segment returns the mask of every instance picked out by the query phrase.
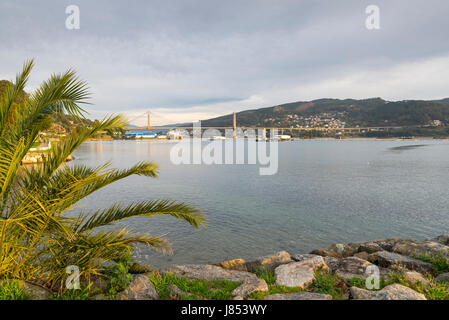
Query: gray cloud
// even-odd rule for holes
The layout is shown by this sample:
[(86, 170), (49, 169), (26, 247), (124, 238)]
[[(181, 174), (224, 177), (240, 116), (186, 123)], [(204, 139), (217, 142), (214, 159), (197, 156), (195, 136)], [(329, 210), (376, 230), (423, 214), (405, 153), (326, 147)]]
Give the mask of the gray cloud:
[[(295, 100), (305, 100), (324, 97), (358, 97), (381, 96), (387, 99), (438, 98), (447, 96), (447, 84), (449, 80), (449, 43), (447, 35), (449, 28), (449, 3), (444, 0), (417, 1), (357, 0), (335, 1), (254, 0), (238, 1), (197, 0), (171, 1), (19, 1), (4, 0), (0, 4), (1, 78), (11, 79), (26, 58), (36, 57), (37, 66), (30, 85), (30, 90), (51, 73), (73, 67), (88, 81), (94, 94), (93, 105), (89, 109), (94, 118), (113, 112), (127, 111), (132, 116), (149, 109), (160, 115), (160, 122), (192, 120), (249, 108), (262, 107)], [(365, 7), (370, 4), (377, 4), (381, 10), (381, 30), (371, 32), (365, 28)], [(65, 7), (71, 4), (79, 5), (81, 13), (81, 29), (74, 31), (65, 29)]]

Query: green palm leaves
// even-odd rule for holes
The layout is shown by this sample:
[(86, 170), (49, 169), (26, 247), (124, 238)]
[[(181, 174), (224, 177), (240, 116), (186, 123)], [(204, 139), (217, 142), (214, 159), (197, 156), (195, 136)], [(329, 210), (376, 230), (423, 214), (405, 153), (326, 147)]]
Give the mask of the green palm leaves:
[(31, 94), (22, 99), (27, 81), (33, 66), (33, 60), (24, 64), (22, 72), (18, 74), (14, 84), (7, 86), (6, 91), (0, 94), (0, 277), (12, 277), (45, 280), (54, 285), (62, 285), (67, 265), (78, 265), (82, 276), (88, 277), (99, 272), (106, 261), (118, 259), (129, 252), (131, 244), (141, 243), (163, 252), (171, 252), (169, 243), (165, 239), (147, 234), (135, 234), (126, 229), (100, 228), (131, 217), (152, 217), (158, 215), (168, 215), (187, 222), (197, 229), (205, 225), (205, 217), (199, 210), (186, 204), (168, 200), (152, 200), (124, 205), (117, 203), (108, 208), (94, 212), (81, 213), (77, 218), (70, 217), (64, 213), (76, 207), (78, 202), (98, 190), (110, 184), (133, 175), (157, 178), (159, 166), (150, 162), (139, 163), (130, 168), (121, 170), (113, 169), (107, 164), (94, 168), (76, 164), (69, 166), (64, 165), (67, 158), (85, 141), (101, 131), (121, 131), (127, 122), (120, 116), (107, 117), (88, 128), (75, 130), (52, 147), (51, 151), (43, 159), (42, 165), (25, 168), (21, 166), (21, 162), (40, 132), (48, 123), (48, 117), (56, 113), (67, 113), (81, 118), (86, 113), (80, 105), (87, 103), (89, 92), (86, 83), (79, 80), (73, 70), (53, 75)]

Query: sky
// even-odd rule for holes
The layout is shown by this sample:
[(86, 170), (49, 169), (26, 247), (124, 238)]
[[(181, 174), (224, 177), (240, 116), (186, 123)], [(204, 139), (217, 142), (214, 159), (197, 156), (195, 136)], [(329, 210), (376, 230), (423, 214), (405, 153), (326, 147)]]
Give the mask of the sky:
[[(249, 109), (273, 106), (289, 102), (328, 98), (362, 98), (381, 97), (387, 100), (436, 99), (449, 97), (449, 2), (445, 0), (251, 0), (130, 0), (126, 1), (86, 0), (1, 0), (0, 7), (0, 79), (12, 80), (26, 59), (34, 58), (36, 65), (26, 91), (33, 90), (52, 73), (75, 69), (80, 78), (88, 82), (92, 94), (91, 105), (86, 107), (90, 118), (101, 118), (109, 114), (124, 113), (134, 124), (145, 125), (144, 111), (151, 111), (153, 125), (159, 125), (195, 121)], [(379, 9), (379, 29), (367, 29), (367, 5), (376, 5)], [(68, 29), (66, 7), (75, 4), (79, 9), (79, 29)]]

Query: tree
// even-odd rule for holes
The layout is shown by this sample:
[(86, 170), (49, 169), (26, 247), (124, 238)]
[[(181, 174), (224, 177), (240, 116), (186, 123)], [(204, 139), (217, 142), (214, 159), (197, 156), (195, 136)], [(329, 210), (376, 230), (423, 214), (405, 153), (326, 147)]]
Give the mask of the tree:
[(186, 204), (168, 200), (153, 200), (123, 205), (117, 203), (108, 208), (91, 213), (82, 211), (75, 219), (64, 214), (87, 196), (108, 185), (132, 175), (156, 177), (158, 173), (158, 166), (151, 162), (143, 162), (125, 170), (111, 169), (108, 164), (93, 168), (78, 164), (65, 165), (65, 160), (85, 141), (100, 131), (118, 132), (127, 124), (122, 116), (111, 116), (90, 126), (74, 130), (59, 143), (53, 145), (52, 150), (44, 157), (42, 165), (26, 168), (21, 166), (22, 160), (42, 129), (47, 125), (49, 116), (63, 113), (82, 118), (86, 112), (80, 105), (86, 104), (90, 95), (86, 83), (79, 80), (73, 70), (53, 75), (36, 90), (20, 103), (15, 103), (23, 92), (34, 63), (28, 60), (12, 85), (7, 85), (4, 93), (0, 98), (0, 277), (15, 278), (30, 280), (44, 280), (48, 284), (62, 286), (67, 265), (75, 265), (79, 268), (81, 276), (87, 278), (100, 272), (105, 262), (119, 259), (129, 253), (132, 244), (141, 243), (163, 252), (171, 252), (169, 243), (163, 238), (146, 234), (131, 233), (126, 228), (101, 230), (96, 229), (123, 219), (139, 216), (150, 217), (157, 215), (168, 215), (186, 221), (196, 228), (204, 226), (206, 218), (199, 210)]

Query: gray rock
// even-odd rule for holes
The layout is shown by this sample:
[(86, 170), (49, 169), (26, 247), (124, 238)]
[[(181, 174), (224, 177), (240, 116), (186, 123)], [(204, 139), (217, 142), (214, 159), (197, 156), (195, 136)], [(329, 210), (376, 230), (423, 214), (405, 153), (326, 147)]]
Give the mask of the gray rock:
[(321, 256), (313, 254), (297, 254), (291, 257), (295, 261), (300, 262), (310, 258), (321, 257)]
[(430, 284), (430, 283), (421, 273), (414, 271), (407, 271), (403, 274), (405, 275), (405, 279), (411, 284), (414, 284), (421, 283), (425, 286), (431, 285)]
[(359, 277), (364, 278), (367, 276), (366, 271), (367, 267), (373, 265), (370, 262), (356, 257), (349, 257), (341, 260), (336, 270), (335, 269), (336, 274), (346, 279), (354, 277)]
[(361, 252), (357, 252), (359, 253), (354, 254), (354, 258), (355, 257), (365, 260), (369, 261), (369, 254), (367, 252), (363, 251)]
[(337, 270), (340, 265), (340, 263), (341, 259), (336, 258), (328, 256), (323, 257), (324, 260), (329, 269), (333, 271), (334, 272)]
[(386, 287), (379, 291), (371, 291), (355, 287), (351, 287), (350, 291), (352, 299), (357, 300), (426, 300), (425, 296), (405, 286), (397, 284), (393, 284)]
[(438, 242), (430, 241), (420, 241), (409, 239), (404, 239), (396, 242), (391, 251), (397, 253), (408, 256), (419, 255), (442, 255), (449, 258), (449, 246), (447, 246)]
[(430, 241), (435, 242), (437, 242), (447, 246), (449, 246), (449, 235), (441, 235), (437, 237), (430, 240)]
[(342, 255), (338, 254), (339, 253), (327, 249), (321, 248), (317, 249), (316, 249), (310, 252), (310, 254), (319, 255), (325, 257), (331, 257), (338, 258), (338, 259), (342, 258)]
[(370, 255), (370, 261), (372, 261), (378, 265), (382, 267), (388, 268), (394, 266), (394, 265), (407, 267), (405, 268), (409, 269), (414, 270), (422, 272), (432, 272), (432, 264), (425, 262), (412, 258), (400, 254), (384, 251), (379, 251), (381, 252), (376, 252)]
[(16, 281), (22, 290), (33, 300), (49, 300), (52, 296), (52, 292), (46, 288), (37, 284), (22, 280), (13, 280)]
[(285, 286), (290, 287), (299, 287), (303, 288), (312, 283), (315, 277), (313, 270), (303, 265), (302, 262), (293, 262), (288, 264), (282, 265), (275, 269), (276, 280), (276, 284)]
[(378, 243), (374, 242), (365, 242), (360, 245), (358, 249), (358, 252), (366, 252), (369, 254), (383, 250), (381, 246)]
[(383, 250), (388, 251), (392, 251), (393, 248), (396, 243), (403, 239), (397, 238), (390, 238), (386, 239), (381, 239), (373, 241), (371, 241), (379, 245)]
[(253, 272), (263, 269), (274, 271), (274, 269), (280, 265), (292, 262), (291, 256), (287, 251), (282, 251), (275, 254), (261, 257), (254, 261), (248, 262), (246, 264), (248, 271)]
[(314, 293), (306, 292), (298, 292), (296, 293), (278, 294), (274, 294), (266, 296), (264, 300), (332, 300), (332, 295)]
[(441, 282), (445, 282), (449, 283), (449, 273), (445, 273), (438, 275), (436, 278), (436, 280)]
[(244, 298), (249, 296), (252, 292), (260, 291), (264, 292), (268, 291), (268, 286), (266, 282), (262, 279), (258, 278), (252, 278), (245, 281), (238, 287), (231, 292), (232, 297), (240, 297)]
[(353, 248), (347, 245), (343, 244), (333, 244), (327, 249), (330, 251), (336, 252), (339, 255), (343, 257), (348, 257), (353, 255), (358, 251)]
[(152, 282), (147, 276), (143, 275), (137, 275), (131, 282), (127, 289), (117, 294), (117, 298), (121, 300), (156, 300), (160, 298)]
[(233, 297), (242, 296), (243, 298), (255, 291), (267, 291), (268, 287), (265, 281), (258, 278), (255, 274), (244, 271), (226, 269), (213, 265), (180, 265), (178, 266), (174, 266), (169, 268), (164, 271), (166, 273), (170, 272), (178, 276), (196, 280), (203, 279), (209, 281), (225, 280), (237, 282), (241, 282), (241, 285), (232, 292)]

